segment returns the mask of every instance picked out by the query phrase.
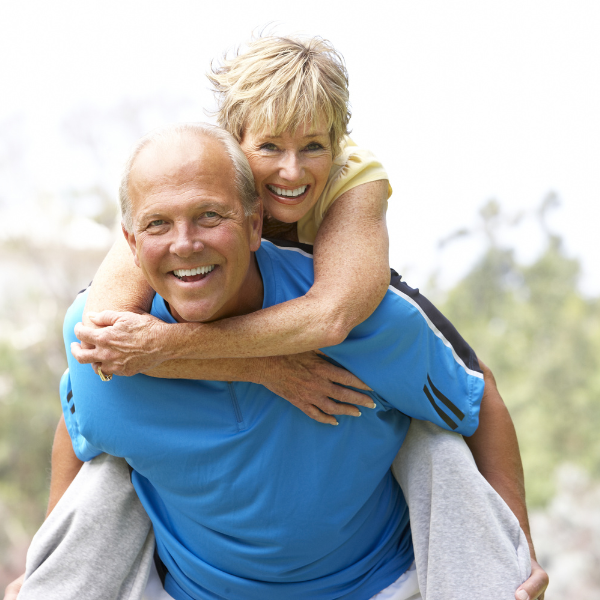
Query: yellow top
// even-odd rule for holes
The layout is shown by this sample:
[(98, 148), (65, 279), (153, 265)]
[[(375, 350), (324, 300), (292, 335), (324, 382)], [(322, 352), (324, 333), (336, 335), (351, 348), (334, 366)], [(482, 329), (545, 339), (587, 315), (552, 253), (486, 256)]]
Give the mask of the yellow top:
[[(326, 185), (320, 197), (312, 209), (298, 221), (297, 228), (299, 241), (304, 243), (313, 244), (318, 230), (324, 218), (327, 211), (337, 198), (347, 191), (359, 185), (388, 178), (387, 174), (382, 165), (374, 155), (368, 150), (358, 147), (347, 135), (342, 142), (341, 153), (334, 159)], [(388, 200), (392, 193), (392, 188), (388, 185)]]

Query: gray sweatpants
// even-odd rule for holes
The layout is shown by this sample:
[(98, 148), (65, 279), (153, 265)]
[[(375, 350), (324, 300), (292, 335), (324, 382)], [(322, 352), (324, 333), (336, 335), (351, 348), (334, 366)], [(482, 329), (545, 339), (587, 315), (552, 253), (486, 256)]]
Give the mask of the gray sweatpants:
[[(477, 470), (470, 452), (461, 436), (445, 431), (430, 423), (413, 420), (406, 439), (391, 469), (401, 486), (408, 503), (420, 591), (424, 600), (463, 600), (468, 597), (483, 600), (514, 600), (514, 591), (530, 575), (530, 557), (527, 542), (515, 516)], [(153, 559), (154, 539), (150, 522), (133, 489), (125, 461), (102, 454), (85, 465), (34, 538), (27, 556), (26, 579), (18, 600), (141, 600)]]

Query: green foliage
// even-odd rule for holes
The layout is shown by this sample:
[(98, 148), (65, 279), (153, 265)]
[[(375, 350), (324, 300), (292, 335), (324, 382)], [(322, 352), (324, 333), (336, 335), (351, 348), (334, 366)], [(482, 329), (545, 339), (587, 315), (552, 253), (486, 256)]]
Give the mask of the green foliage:
[(566, 256), (559, 238), (547, 232), (547, 246), (542, 255), (531, 265), (519, 265), (510, 249), (503, 248), (497, 243), (498, 208), (489, 205), (481, 212), (489, 243), (485, 254), (472, 270), (447, 296), (443, 310), (494, 373), (501, 393), (515, 422), (523, 458), (529, 505), (543, 505), (552, 497), (554, 490), (554, 469), (565, 460), (581, 465), (597, 479), (600, 475), (600, 301), (582, 297), (577, 287), (579, 264)]
[(0, 244), (0, 258), (3, 268), (18, 275), (12, 280), (19, 283), (2, 287), (0, 297), (0, 590), (23, 571), (24, 552), (31, 537), (43, 521), (47, 504), (52, 440), (61, 411), (58, 390), (59, 380), (67, 365), (62, 335), (62, 321), (67, 308), (78, 291), (90, 281), (96, 266), (105, 250), (73, 252), (61, 245), (37, 247), (28, 240), (14, 238)]

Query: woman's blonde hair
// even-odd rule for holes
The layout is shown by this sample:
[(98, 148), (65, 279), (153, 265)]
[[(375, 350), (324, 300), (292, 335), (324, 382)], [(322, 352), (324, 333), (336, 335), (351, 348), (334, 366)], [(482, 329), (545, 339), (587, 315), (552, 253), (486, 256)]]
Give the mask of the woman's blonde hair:
[(223, 57), (222, 65), (211, 65), (211, 71), (207, 76), (213, 85), (218, 105), (216, 114), (219, 125), (228, 131), (240, 142), (245, 131), (269, 131), (275, 136), (289, 130), (293, 132), (304, 123), (320, 123), (324, 120), (330, 135), (333, 157), (339, 153), (341, 139), (346, 134), (351, 113), (349, 109), (348, 77), (343, 58), (327, 40), (317, 37), (304, 40), (290, 37), (266, 36), (252, 40), (242, 53), (239, 48), (232, 58)]

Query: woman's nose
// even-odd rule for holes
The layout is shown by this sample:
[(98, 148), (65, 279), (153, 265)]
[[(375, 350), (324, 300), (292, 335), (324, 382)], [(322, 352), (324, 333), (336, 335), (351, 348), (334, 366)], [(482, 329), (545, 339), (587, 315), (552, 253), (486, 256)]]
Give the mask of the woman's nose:
[(279, 174), (282, 179), (292, 182), (301, 180), (304, 176), (304, 170), (300, 158), (296, 152), (285, 152), (280, 163)]

